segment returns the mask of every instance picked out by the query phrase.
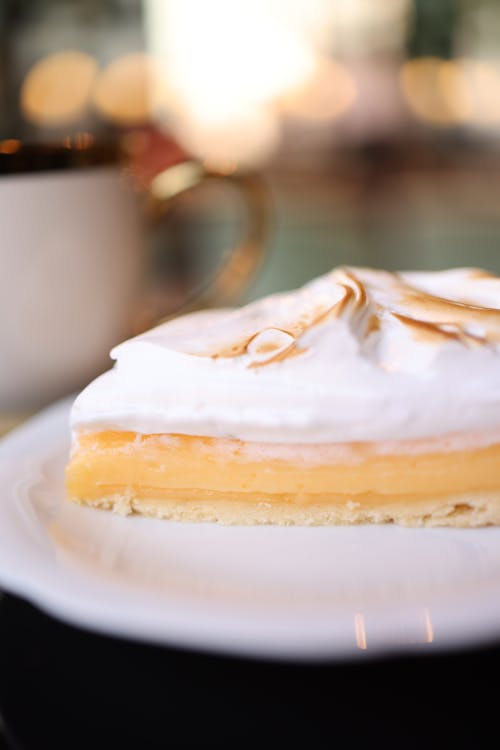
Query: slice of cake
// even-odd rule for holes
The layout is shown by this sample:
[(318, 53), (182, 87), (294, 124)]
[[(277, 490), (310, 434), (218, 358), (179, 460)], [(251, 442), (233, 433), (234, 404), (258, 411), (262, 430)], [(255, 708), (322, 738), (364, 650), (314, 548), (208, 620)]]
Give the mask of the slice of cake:
[(294, 292), (273, 295), (240, 309), (199, 312), (173, 320), (114, 348), (115, 367), (91, 383), (76, 399), (72, 412), (72, 450), (67, 472), (67, 494), (71, 500), (125, 514), (135, 512), (159, 518), (230, 523), (328, 524), (394, 521), (401, 524), (472, 526), (500, 523), (500, 279), (478, 269), (392, 273), (361, 268), (339, 268)]

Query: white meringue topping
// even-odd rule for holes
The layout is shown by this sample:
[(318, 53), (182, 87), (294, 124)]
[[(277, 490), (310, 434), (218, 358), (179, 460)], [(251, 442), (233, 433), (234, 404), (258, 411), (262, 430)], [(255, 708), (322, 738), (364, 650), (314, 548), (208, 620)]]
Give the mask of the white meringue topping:
[(456, 269), (438, 272), (403, 272), (399, 274), (346, 266), (321, 277), (293, 292), (273, 295), (239, 309), (198, 312), (170, 321), (116, 347), (110, 354), (118, 364), (91, 384), (77, 397), (72, 412), (73, 429), (116, 429), (150, 433), (173, 433), (228, 437), (273, 443), (317, 443), (430, 439), (441, 435), (500, 430), (500, 278), (478, 269)]

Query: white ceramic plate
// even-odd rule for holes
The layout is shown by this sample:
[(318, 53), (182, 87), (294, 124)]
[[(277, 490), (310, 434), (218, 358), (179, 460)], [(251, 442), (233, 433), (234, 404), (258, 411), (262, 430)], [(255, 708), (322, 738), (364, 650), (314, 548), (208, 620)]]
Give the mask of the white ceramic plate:
[(57, 404), (3, 440), (0, 446), (0, 584), (69, 622), (112, 634), (156, 642), (246, 655), (285, 658), (339, 658), (406, 650), (418, 651), (477, 643), (500, 637), (500, 529), (456, 530), (405, 529), (394, 526), (371, 526), (326, 528), (226, 527), (208, 524), (183, 524), (132, 517), (124, 518), (92, 509), (76, 507), (64, 500), (63, 473), (68, 447), (68, 402)]

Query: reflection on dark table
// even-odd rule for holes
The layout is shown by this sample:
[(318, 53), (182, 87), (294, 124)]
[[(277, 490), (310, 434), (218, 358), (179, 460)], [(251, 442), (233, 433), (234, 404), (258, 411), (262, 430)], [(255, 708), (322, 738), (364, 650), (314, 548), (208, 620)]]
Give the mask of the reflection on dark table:
[(500, 644), (473, 650), (426, 656), (371, 660), (363, 655), (355, 662), (324, 664), (292, 664), (247, 660), (137, 644), (81, 631), (54, 620), (18, 598), (7, 595), (0, 601), (0, 708), (8, 737), (7, 748), (91, 748), (131, 746), (139, 748), (272, 746), (285, 747), (287, 743), (312, 748), (370, 747), (379, 740), (386, 746), (410, 748), (436, 747), (439, 738), (443, 747), (486, 747), (494, 737), (499, 693), (494, 679), (500, 668)]

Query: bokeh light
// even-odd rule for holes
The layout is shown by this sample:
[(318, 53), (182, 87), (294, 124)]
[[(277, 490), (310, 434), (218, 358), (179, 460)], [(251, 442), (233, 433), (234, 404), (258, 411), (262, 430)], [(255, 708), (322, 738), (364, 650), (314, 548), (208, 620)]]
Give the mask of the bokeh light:
[(209, 165), (212, 170), (223, 173), (229, 164), (236, 163), (241, 167), (246, 167), (259, 165), (269, 159), (280, 143), (280, 134), (278, 118), (273, 110), (264, 106), (251, 105), (246, 108), (242, 107), (239, 112), (233, 110), (230, 117), (225, 118), (201, 121), (188, 111), (170, 122), (171, 128), (188, 152), (200, 158)]
[(460, 69), (468, 99), (470, 114), (470, 124), (477, 127), (494, 127), (500, 125), (500, 61), (461, 60)]
[(403, 66), (401, 72), (401, 85), (407, 104), (414, 115), (419, 119), (437, 126), (450, 126), (467, 118), (467, 106), (459, 77), (453, 63), (432, 57), (426, 57), (408, 61)]
[(162, 73), (158, 65), (148, 54), (137, 52), (122, 56), (112, 61), (105, 69), (100, 72), (95, 84), (92, 97), (94, 106), (101, 116), (115, 124), (127, 126), (142, 124), (152, 119), (154, 107), (162, 101), (164, 94), (164, 86)]
[[(168, 81), (169, 94), (163, 122), (192, 153), (213, 163), (236, 160), (240, 163), (260, 162), (276, 150), (280, 140), (280, 125), (274, 104), (283, 93), (301, 87), (315, 72), (316, 54), (312, 40), (301, 30), (298, 21), (300, 14), (291, 12), (289, 7), (274, 0), (245, 0), (235, 3), (231, 0), (214, 0), (208, 4), (192, 0), (174, 0), (168, 3), (150, 0), (146, 4), (148, 15), (147, 31), (151, 50), (161, 62)], [(292, 8), (306, 9), (306, 3), (294, 1)], [(315, 15), (304, 11), (306, 19)], [(315, 25), (311, 23), (304, 26), (311, 28)]]
[(22, 144), (20, 140), (16, 139), (6, 139), (0, 142), (0, 154), (12, 154), (17, 152), (21, 148)]
[(286, 113), (303, 118), (307, 120), (320, 121), (334, 120), (348, 110), (356, 98), (356, 87), (353, 78), (346, 67), (332, 60), (324, 59), (319, 59), (316, 64), (315, 71), (310, 80), (302, 87), (283, 97), (281, 101), (283, 109)]
[(445, 60), (437, 58), (420, 58), (406, 62), (402, 67), (400, 80), (405, 99), (411, 111), (417, 118), (434, 126), (446, 127), (462, 125), (481, 127), (500, 125), (500, 64), (496, 61), (486, 61), (465, 59)]
[(30, 122), (42, 126), (56, 126), (68, 124), (82, 115), (88, 105), (90, 93), (98, 68), (96, 60), (91, 56), (82, 52), (70, 50), (50, 55), (36, 62), (25, 77), (20, 94), (20, 103), (23, 114)]

